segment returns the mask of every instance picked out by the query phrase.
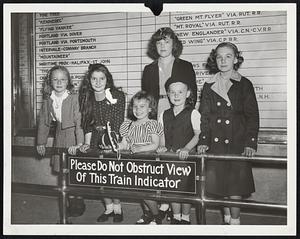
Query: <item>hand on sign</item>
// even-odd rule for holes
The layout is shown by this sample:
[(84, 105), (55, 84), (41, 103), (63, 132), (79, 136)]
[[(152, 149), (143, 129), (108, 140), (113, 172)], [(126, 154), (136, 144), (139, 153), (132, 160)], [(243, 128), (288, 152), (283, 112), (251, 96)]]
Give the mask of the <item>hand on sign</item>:
[(46, 148), (45, 150), (45, 145), (37, 145), (37, 148), (36, 146), (38, 154), (42, 156), (46, 155), (45, 154)]
[(245, 147), (244, 150), (245, 151), (241, 154), (244, 156), (249, 157), (253, 157), (255, 155), (256, 151), (256, 150), (250, 147)]
[(179, 154), (179, 159), (184, 160), (188, 158), (189, 154), (189, 150), (186, 148), (181, 148), (183, 149), (179, 149), (175, 152)]
[(80, 145), (75, 145), (68, 148), (68, 153), (72, 155), (76, 155), (77, 148), (78, 149), (82, 146)]
[(207, 151), (209, 147), (206, 145), (199, 145), (197, 148), (197, 150), (199, 154), (203, 154), (207, 152), (205, 151)]
[(80, 146), (79, 149), (81, 152), (86, 153), (87, 151), (90, 147), (90, 145), (88, 144), (84, 144)]
[(142, 149), (143, 145), (132, 144), (130, 148), (130, 151), (133, 153), (137, 153), (142, 151)]
[(163, 146), (159, 146), (156, 151), (158, 153), (162, 153), (167, 152), (167, 148)]

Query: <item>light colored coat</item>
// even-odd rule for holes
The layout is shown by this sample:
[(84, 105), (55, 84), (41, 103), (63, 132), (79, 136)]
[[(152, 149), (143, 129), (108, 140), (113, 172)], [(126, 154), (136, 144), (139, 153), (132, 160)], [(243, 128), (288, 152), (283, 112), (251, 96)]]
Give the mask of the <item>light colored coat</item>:
[[(54, 142), (54, 147), (58, 147), (67, 148), (74, 145), (77, 145), (84, 142), (84, 136), (83, 131), (81, 127), (81, 115), (79, 109), (78, 94), (70, 94), (62, 103), (62, 113), (61, 111), (62, 122), (57, 122), (55, 137)], [(53, 101), (51, 98), (49, 98), (45, 100), (44, 99), (42, 107), (39, 114), (38, 128), (37, 135), (37, 145), (46, 145), (51, 123), (54, 115), (53, 105), (52, 107)], [(52, 166), (52, 170), (56, 173), (59, 172), (60, 158), (58, 155), (54, 155), (51, 159), (50, 165)]]
[[(77, 94), (71, 94), (62, 102), (62, 120), (61, 124), (60, 131), (66, 133), (66, 131), (70, 131), (71, 134), (67, 135), (74, 135), (74, 137), (69, 137), (58, 139), (57, 134), (59, 132), (56, 132), (55, 147), (69, 147), (76, 144), (83, 143), (84, 141), (84, 136), (83, 131), (80, 125), (81, 123), (81, 115), (79, 111), (79, 107), (78, 96)], [(53, 105), (53, 99), (49, 98), (45, 100), (44, 99), (42, 107), (39, 114), (38, 128), (37, 137), (37, 145), (46, 144), (49, 133), (51, 122), (53, 118), (54, 113), (52, 103)]]

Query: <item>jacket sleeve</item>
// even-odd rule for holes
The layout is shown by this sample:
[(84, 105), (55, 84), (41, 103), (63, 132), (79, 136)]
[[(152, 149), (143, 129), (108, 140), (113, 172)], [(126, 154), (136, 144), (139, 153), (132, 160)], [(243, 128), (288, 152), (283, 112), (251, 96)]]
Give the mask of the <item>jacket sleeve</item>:
[(50, 126), (48, 120), (48, 115), (46, 114), (49, 114), (48, 103), (46, 100), (44, 100), (41, 108), (39, 114), (37, 128), (37, 145), (46, 145), (48, 136), (49, 134)]
[(73, 105), (74, 103), (73, 108), (74, 122), (75, 126), (76, 142), (76, 144), (84, 143), (84, 135), (83, 130), (81, 126), (81, 114), (79, 110), (79, 106), (78, 95), (74, 95), (73, 98), (74, 96)]
[(259, 113), (257, 101), (256, 97), (252, 83), (248, 80), (247, 79), (245, 86), (243, 89), (244, 100), (243, 104), (245, 117), (246, 118), (245, 147), (250, 147), (256, 150), (257, 150), (257, 143), (259, 127)]
[(211, 136), (211, 132), (209, 122), (210, 124), (209, 117), (211, 110), (211, 106), (209, 98), (209, 85), (206, 83), (205, 83), (202, 90), (201, 98), (200, 102), (200, 106), (199, 110), (201, 115), (201, 123), (200, 127), (201, 131), (199, 138), (199, 145), (206, 145), (210, 147), (210, 145), (211, 139), (210, 141)]
[(143, 71), (141, 83), (141, 89), (144, 91), (148, 92), (150, 91), (149, 82), (150, 82), (148, 78), (149, 72), (148, 74), (149, 70), (148, 71), (149, 67), (147, 66), (145, 66)]
[(87, 127), (83, 129), (84, 133), (84, 134), (91, 133), (93, 130), (93, 126), (92, 125), (88, 125)]
[(125, 108), (125, 94), (123, 92), (119, 91), (118, 94), (117, 98), (118, 98), (116, 105), (114, 118), (114, 122), (113, 127), (114, 125), (114, 131), (117, 133), (119, 133), (121, 124), (124, 122)]
[(197, 91), (197, 88), (196, 77), (194, 69), (192, 64), (190, 62), (188, 65), (188, 69), (186, 73), (187, 74), (190, 76), (187, 78), (191, 79), (191, 83), (192, 91), (195, 101), (195, 105), (198, 99), (197, 94), (198, 89)]

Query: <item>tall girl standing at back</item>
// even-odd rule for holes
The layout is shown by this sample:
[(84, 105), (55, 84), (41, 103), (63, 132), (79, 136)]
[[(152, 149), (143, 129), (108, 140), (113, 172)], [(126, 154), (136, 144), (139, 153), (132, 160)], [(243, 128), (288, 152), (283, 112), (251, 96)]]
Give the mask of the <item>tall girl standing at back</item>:
[[(155, 32), (151, 37), (148, 44), (147, 55), (155, 61), (145, 66), (142, 76), (141, 85), (141, 89), (152, 95), (157, 102), (157, 114), (158, 116), (165, 110), (170, 108), (170, 102), (167, 96), (167, 93), (164, 86), (169, 77), (175, 77), (183, 72), (191, 85), (191, 97), (193, 100), (193, 106), (195, 106), (197, 99), (197, 88), (195, 72), (191, 63), (180, 58), (183, 48), (183, 44), (172, 29), (168, 27), (162, 27)], [(170, 213), (166, 210), (170, 209), (167, 203), (162, 203), (160, 207), (160, 212), (163, 218), (167, 213), (167, 220), (171, 217)], [(143, 214), (147, 215), (147, 209)]]
[[(82, 115), (82, 126), (85, 134), (84, 145), (82, 145), (80, 149), (83, 153), (90, 148), (94, 148), (96, 149), (103, 145), (103, 138), (105, 134), (106, 125), (108, 121), (110, 122), (112, 131), (118, 133), (120, 126), (124, 120), (125, 102), (125, 97), (124, 93), (115, 87), (112, 76), (107, 67), (102, 64), (93, 64), (89, 65), (87, 74), (81, 85), (79, 94), (80, 108)], [(104, 198), (105, 205), (106, 209), (103, 214), (98, 217), (97, 221), (102, 222), (107, 221), (109, 217), (113, 217), (113, 222), (121, 222), (123, 219), (123, 213), (121, 207), (120, 200), (118, 199)]]
[[(206, 65), (209, 72), (214, 74), (204, 85), (200, 103), (201, 123), (201, 132), (198, 150), (199, 154), (207, 152), (218, 154), (242, 154), (249, 157), (254, 156), (257, 148), (257, 139), (259, 127), (259, 115), (257, 101), (252, 83), (246, 78), (240, 75), (237, 70), (244, 60), (235, 44), (225, 42), (220, 44), (211, 52)], [(221, 161), (215, 161), (211, 160), (207, 162), (206, 174), (206, 189), (207, 193), (213, 195), (225, 198), (239, 199), (250, 194), (255, 191), (251, 166), (251, 162)], [(224, 207), (224, 224), (240, 225), (240, 209), (236, 207)]]
[(165, 110), (170, 108), (170, 104), (167, 95), (167, 93), (164, 86), (169, 77), (178, 75), (184, 72), (186, 76), (186, 79), (189, 79), (191, 87), (191, 96), (195, 105), (197, 98), (197, 88), (195, 72), (191, 63), (179, 58), (182, 52), (183, 48), (182, 43), (172, 29), (168, 27), (164, 27), (157, 30), (152, 36), (149, 42), (147, 52), (148, 56), (154, 60), (153, 62), (145, 66), (142, 77), (141, 85), (143, 90), (151, 94), (155, 99), (158, 103), (158, 115)]
[[(79, 111), (78, 95), (72, 93), (73, 87), (69, 72), (64, 66), (57, 65), (51, 68), (48, 73), (44, 84), (43, 93), (44, 99), (42, 107), (39, 114), (37, 137), (37, 150), (40, 155), (45, 155), (45, 147), (50, 130), (50, 126), (53, 121), (56, 123), (56, 129), (54, 141), (54, 147), (68, 148), (68, 152), (71, 154), (75, 154), (77, 149), (81, 146), (84, 140), (83, 131), (80, 125), (81, 123), (81, 115)], [(68, 196), (68, 216), (79, 216), (85, 211), (85, 205), (81, 197)], [(59, 156), (53, 156), (51, 160), (52, 171), (55, 173), (59, 173)]]

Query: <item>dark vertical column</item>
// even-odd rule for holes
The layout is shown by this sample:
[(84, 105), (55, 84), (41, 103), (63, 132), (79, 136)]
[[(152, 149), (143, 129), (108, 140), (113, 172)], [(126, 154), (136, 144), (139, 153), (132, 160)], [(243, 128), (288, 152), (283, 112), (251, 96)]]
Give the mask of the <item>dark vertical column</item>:
[(12, 117), (12, 135), (16, 135), (17, 131), (16, 126), (16, 116), (17, 98), (19, 90), (17, 82), (18, 82), (19, 76), (19, 64), (18, 60), (19, 56), (19, 33), (18, 35), (19, 29), (18, 18), (18, 14), (11, 14), (11, 62), (12, 82), (12, 96), (11, 100), (12, 104), (11, 103)]

